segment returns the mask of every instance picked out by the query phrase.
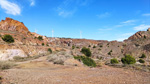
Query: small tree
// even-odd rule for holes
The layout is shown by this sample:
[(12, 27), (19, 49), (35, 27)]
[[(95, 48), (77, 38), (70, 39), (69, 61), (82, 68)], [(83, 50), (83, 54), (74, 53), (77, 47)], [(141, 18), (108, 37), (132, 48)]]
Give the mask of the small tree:
[(130, 55), (124, 55), (126, 56), (121, 59), (121, 60), (123, 64), (135, 64), (136, 62), (135, 58)]
[(91, 52), (89, 48), (83, 47), (81, 51), (82, 53), (88, 57), (91, 57)]
[(72, 49), (75, 49), (75, 46), (73, 44)]
[(4, 41), (8, 43), (13, 43), (14, 42), (14, 38), (10, 35), (5, 35), (2, 37), (3, 41)]
[(119, 63), (117, 59), (116, 58), (112, 58), (114, 59), (111, 59), (111, 64), (115, 64)]

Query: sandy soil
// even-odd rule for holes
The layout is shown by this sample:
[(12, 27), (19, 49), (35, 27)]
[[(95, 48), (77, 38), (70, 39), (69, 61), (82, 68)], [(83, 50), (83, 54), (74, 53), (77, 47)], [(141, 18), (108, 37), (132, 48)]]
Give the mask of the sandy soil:
[(105, 66), (98, 68), (81, 67), (75, 66), (71, 66), (55, 65), (49, 62), (46, 62), (44, 57), (41, 58), (36, 60), (25, 62), (19, 63), (19, 65), (15, 68), (3, 71), (0, 73), (3, 77), (3, 83), (1, 84), (150, 84), (150, 74), (149, 72), (133, 71), (125, 69), (119, 68), (115, 68), (107, 66)]

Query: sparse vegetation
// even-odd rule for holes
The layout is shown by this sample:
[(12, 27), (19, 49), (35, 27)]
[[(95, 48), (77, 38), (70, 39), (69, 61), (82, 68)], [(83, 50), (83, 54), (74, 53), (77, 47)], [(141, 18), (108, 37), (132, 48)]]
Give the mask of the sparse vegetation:
[(99, 47), (103, 47), (101, 44)]
[(14, 42), (14, 38), (10, 35), (5, 35), (2, 37), (3, 41), (4, 41), (8, 43), (13, 43)]
[(2, 70), (9, 69), (15, 66), (16, 65), (12, 62), (6, 61), (0, 61), (0, 69)]
[(90, 57), (91, 57), (91, 52), (89, 48), (83, 47), (81, 51), (85, 56)]
[(146, 62), (142, 59), (139, 59), (140, 64), (141, 63), (145, 63)]
[(144, 39), (146, 39), (146, 36), (144, 34)]
[(80, 56), (74, 56), (74, 59), (78, 59), (80, 61), (81, 60), (85, 65), (93, 67), (96, 67), (96, 64), (94, 60), (88, 57)]
[(135, 58), (130, 55), (124, 55), (126, 56), (121, 59), (121, 60), (123, 64), (135, 64), (136, 62)]
[(90, 47), (91, 47), (91, 45), (87, 46)]
[(51, 48), (48, 48), (48, 50), (51, 54), (52, 52)]
[(38, 36), (38, 40), (41, 40), (39, 41), (43, 40), (43, 37), (42, 36)]
[(146, 58), (146, 55), (145, 54), (141, 54), (143, 55), (139, 58)]
[(111, 64), (115, 64), (119, 63), (117, 59), (116, 58), (112, 58), (114, 59), (111, 59)]

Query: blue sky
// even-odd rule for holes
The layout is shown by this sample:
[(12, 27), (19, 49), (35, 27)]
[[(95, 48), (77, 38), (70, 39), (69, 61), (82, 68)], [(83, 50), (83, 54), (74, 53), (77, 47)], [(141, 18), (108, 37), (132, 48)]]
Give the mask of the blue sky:
[(35, 30), (36, 30), (38, 34), (44, 35), (49, 37), (53, 36), (51, 31), (54, 30), (54, 36), (57, 37), (76, 38), (80, 38), (80, 32), (82, 32), (82, 38), (100, 40), (116, 40), (121, 41), (127, 38), (136, 32), (139, 31), (147, 30), (150, 25), (150, 0), (0, 0), (0, 20), (5, 19), (5, 17), (10, 17), (16, 20), (18, 20), (24, 23), (28, 28), (31, 32), (35, 32)]

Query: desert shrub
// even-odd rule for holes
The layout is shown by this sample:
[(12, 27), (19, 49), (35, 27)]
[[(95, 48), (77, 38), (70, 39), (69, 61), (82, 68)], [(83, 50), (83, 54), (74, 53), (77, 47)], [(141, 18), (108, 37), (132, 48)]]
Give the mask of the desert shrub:
[(82, 53), (88, 57), (91, 57), (91, 52), (89, 48), (83, 47), (81, 51)]
[(80, 49), (79, 48), (78, 45), (76, 48)]
[(121, 59), (121, 60), (123, 64), (135, 64), (136, 62), (135, 58), (130, 55), (124, 55), (126, 56)]
[(2, 37), (3, 41), (4, 41), (8, 43), (13, 43), (14, 42), (14, 38), (10, 35), (5, 35)]
[(94, 48), (96, 48), (95, 44), (93, 47)]
[(43, 40), (43, 37), (42, 36), (38, 36), (38, 40), (41, 40), (39, 41)]
[(2, 70), (9, 69), (15, 66), (16, 65), (12, 62), (6, 61), (0, 61), (0, 69)]
[(146, 39), (146, 36), (144, 34), (144, 39)]
[(75, 49), (75, 46), (73, 44), (72, 49)]
[(47, 43), (46, 46), (49, 46)]
[(111, 49), (108, 53), (108, 55), (111, 55), (112, 51)]
[(103, 47), (101, 44), (99, 47)]
[(91, 45), (87, 46), (90, 47), (91, 47)]
[(145, 63), (146, 62), (142, 59), (139, 59), (140, 64), (141, 63)]
[(48, 48), (48, 50), (51, 54), (52, 52), (51, 48)]
[(143, 55), (139, 58), (146, 58), (146, 55), (145, 54), (141, 54)]
[(42, 43), (42, 46), (44, 46), (44, 43)]
[(17, 62), (21, 62), (31, 60), (36, 59), (40, 57), (40, 55), (36, 55), (38, 56), (31, 56), (33, 57), (29, 56), (27, 57), (23, 57), (17, 56), (13, 57), (13, 61)]
[(82, 61), (85, 65), (89, 66), (96, 67), (96, 64), (94, 60), (88, 57), (80, 56), (74, 56), (74, 59), (77, 59)]
[(111, 64), (115, 64), (119, 63), (117, 59), (116, 58), (112, 58), (114, 59), (111, 59)]

